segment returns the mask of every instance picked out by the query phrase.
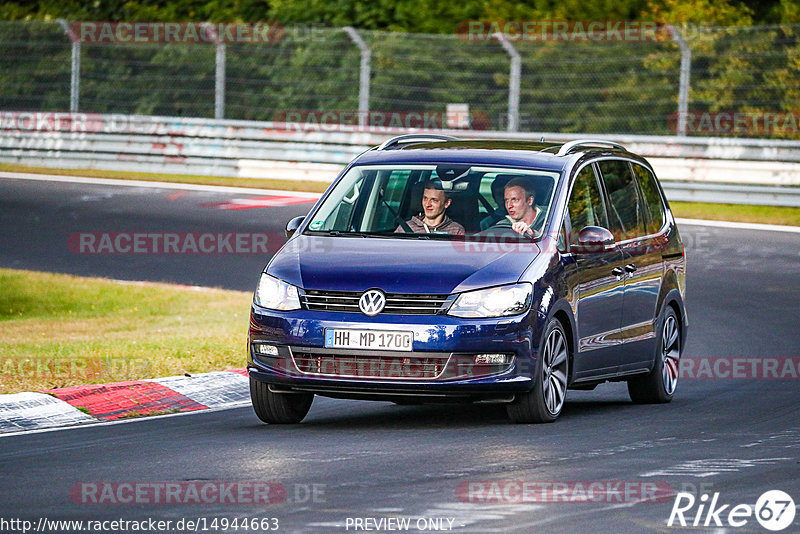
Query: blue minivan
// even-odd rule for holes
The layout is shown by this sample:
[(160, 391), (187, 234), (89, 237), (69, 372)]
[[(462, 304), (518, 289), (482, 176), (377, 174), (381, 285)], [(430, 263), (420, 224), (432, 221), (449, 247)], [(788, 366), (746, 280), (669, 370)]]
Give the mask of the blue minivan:
[(314, 396), (388, 401), (403, 404), (443, 402), (504, 402), (512, 423), (552, 422), (563, 412), (567, 389), (591, 389), (606, 381), (626, 381), (633, 402), (662, 403), (672, 400), (688, 324), (684, 306), (686, 258), (676, 223), (650, 164), (615, 142), (582, 139), (563, 144), (492, 140), (463, 140), (443, 135), (413, 134), (394, 138), (358, 156), (342, 172), (306, 217), (293, 218), (286, 226), (287, 242), (265, 267), (255, 291), (250, 318), (248, 367), (252, 402), (257, 416), (266, 423), (298, 423), (308, 414)]

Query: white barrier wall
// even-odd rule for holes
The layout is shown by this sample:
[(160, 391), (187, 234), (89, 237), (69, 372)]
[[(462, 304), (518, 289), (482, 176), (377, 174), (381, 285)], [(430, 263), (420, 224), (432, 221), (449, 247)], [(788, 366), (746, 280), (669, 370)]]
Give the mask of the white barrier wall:
[[(307, 180), (330, 182), (353, 157), (393, 136), (410, 132), (386, 128), (359, 129), (353, 126), (219, 120), (140, 116), (55, 113), (0, 113), (0, 162), (57, 168), (122, 170), (145, 172)], [(683, 200), (715, 199), (719, 202), (766, 203), (778, 205), (800, 205), (800, 196), (794, 188), (800, 186), (800, 141), (755, 139), (559, 134), (452, 130), (436, 132), (471, 138), (564, 141), (579, 138), (615, 140), (624, 144), (632, 151), (648, 158), (671, 198)]]

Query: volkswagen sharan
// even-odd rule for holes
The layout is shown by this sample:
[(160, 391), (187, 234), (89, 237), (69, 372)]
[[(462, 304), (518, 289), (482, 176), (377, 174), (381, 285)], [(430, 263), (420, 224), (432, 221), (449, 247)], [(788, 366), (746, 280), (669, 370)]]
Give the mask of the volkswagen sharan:
[(251, 308), (248, 367), (252, 402), (257, 416), (266, 423), (298, 423), (307, 415), (315, 395), (410, 404), (442, 402), (504, 403), (510, 420), (517, 423), (553, 422), (563, 412), (568, 389), (592, 389), (605, 381), (625, 381), (633, 403), (666, 403), (674, 397), (688, 325), (684, 304), (686, 257), (676, 223), (651, 165), (619, 144), (603, 140), (578, 140), (565, 143), (464, 140), (442, 135), (412, 134), (394, 138), (360, 155), (346, 167), (306, 216), (293, 219), (286, 225), (287, 243), (270, 259), (257, 284)]

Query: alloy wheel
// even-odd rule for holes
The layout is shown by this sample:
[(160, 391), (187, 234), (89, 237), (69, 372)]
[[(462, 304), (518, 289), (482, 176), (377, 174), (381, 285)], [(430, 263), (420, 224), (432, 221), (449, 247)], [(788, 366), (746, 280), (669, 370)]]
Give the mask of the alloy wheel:
[(554, 415), (559, 413), (564, 402), (567, 385), (568, 352), (566, 343), (562, 333), (559, 329), (553, 329), (546, 340), (542, 357), (543, 371), (542, 375), (543, 385), (542, 389), (547, 410)]
[(667, 317), (662, 330), (662, 358), (663, 362), (662, 369), (664, 387), (667, 394), (672, 395), (676, 389), (679, 370), (680, 348), (680, 335), (677, 323), (674, 315), (669, 314)]

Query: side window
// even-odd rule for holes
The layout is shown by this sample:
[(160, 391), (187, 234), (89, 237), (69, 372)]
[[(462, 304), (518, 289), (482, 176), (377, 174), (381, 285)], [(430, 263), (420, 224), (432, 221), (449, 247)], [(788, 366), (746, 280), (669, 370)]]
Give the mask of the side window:
[(384, 180), (385, 185), (382, 191), (382, 203), (376, 208), (377, 216), (370, 229), (373, 231), (384, 231), (396, 227), (397, 223), (395, 214), (399, 211), (402, 199), (403, 199), (411, 171), (407, 170), (392, 170), (388, 177), (385, 176), (385, 171), (381, 171), (379, 179)]
[[(558, 234), (557, 245), (557, 250), (561, 253), (567, 252), (566, 245), (567, 240), (566, 237), (566, 221), (562, 219), (562, 223)], [(566, 220), (566, 214), (565, 217)]]
[(635, 163), (632, 165), (639, 184), (640, 189), (645, 199), (647, 211), (649, 212), (649, 219), (647, 223), (647, 233), (652, 234), (656, 233), (661, 229), (665, 222), (666, 218), (665, 209), (662, 198), (657, 185), (655, 177), (651, 171), (643, 166)]
[(399, 209), (400, 204), (403, 197), (408, 180), (412, 172), (408, 170), (393, 170), (387, 181), (386, 188), (386, 194), (385, 199), (390, 206), (395, 210)]
[(596, 177), (592, 165), (587, 165), (577, 175), (573, 186), (568, 206), (568, 211), (572, 228), (569, 238), (571, 244), (577, 243), (578, 232), (586, 226), (597, 226), (608, 228), (608, 221), (607, 216)]
[(611, 224), (610, 230), (614, 233), (617, 241), (621, 241), (645, 235), (645, 222), (644, 207), (637, 189), (635, 178), (627, 161), (621, 160), (603, 160), (598, 163), (603, 180), (605, 184), (609, 202), (609, 217)]
[(351, 186), (345, 189), (345, 193), (339, 202), (334, 204), (334, 209), (327, 214), (320, 212), (310, 229), (315, 230), (350, 229), (356, 206), (359, 200), (363, 200), (361, 197), (361, 191), (363, 187), (366, 175), (362, 171), (353, 175), (358, 179), (354, 180)]

